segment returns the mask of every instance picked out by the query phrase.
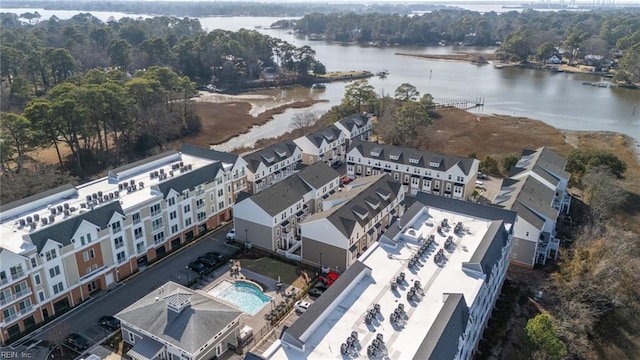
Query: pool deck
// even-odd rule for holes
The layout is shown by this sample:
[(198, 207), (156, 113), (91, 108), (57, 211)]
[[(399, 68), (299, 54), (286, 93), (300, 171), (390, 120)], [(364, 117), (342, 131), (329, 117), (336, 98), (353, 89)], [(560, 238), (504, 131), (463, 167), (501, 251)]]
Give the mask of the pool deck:
[[(279, 304), (287, 300), (285, 294), (289, 293), (293, 290), (297, 293), (303, 290), (284, 283), (279, 291), (276, 286), (278, 279), (273, 279), (251, 271), (241, 268), (239, 273), (231, 274), (229, 267), (224, 266), (218, 269), (192, 286), (192, 289), (202, 291), (207, 293), (222, 281), (226, 280), (230, 281), (243, 280), (253, 281), (264, 287), (263, 293), (272, 297), (271, 303), (264, 306), (259, 312), (252, 316), (245, 313), (241, 327), (246, 325), (252, 328), (254, 333), (254, 340), (243, 350), (247, 351), (261, 342), (265, 336), (271, 334), (271, 330), (279, 326), (271, 326), (269, 321), (265, 320), (265, 315), (267, 314)], [(244, 357), (237, 355), (232, 352), (228, 352), (224, 355), (230, 354), (229, 359), (235, 359), (234, 354), (239, 359)], [(232, 306), (236, 305), (228, 303)]]

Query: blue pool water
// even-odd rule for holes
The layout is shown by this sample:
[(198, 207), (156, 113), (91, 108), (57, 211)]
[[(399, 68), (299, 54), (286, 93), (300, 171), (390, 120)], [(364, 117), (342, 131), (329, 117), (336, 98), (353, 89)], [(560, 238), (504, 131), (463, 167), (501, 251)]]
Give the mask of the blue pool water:
[(233, 304), (239, 307), (241, 310), (249, 315), (254, 315), (260, 311), (264, 306), (272, 300), (272, 297), (264, 294), (259, 287), (253, 284), (245, 282), (235, 282), (223, 281), (208, 292), (211, 295), (217, 298)]

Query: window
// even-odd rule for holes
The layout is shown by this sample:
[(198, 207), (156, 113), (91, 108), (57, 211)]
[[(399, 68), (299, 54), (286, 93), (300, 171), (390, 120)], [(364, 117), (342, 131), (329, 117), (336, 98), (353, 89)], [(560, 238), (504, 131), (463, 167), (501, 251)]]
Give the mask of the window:
[(86, 236), (87, 240), (87, 243), (91, 243), (92, 239), (91, 238), (91, 234), (87, 234)]
[(86, 252), (83, 252), (83, 261), (86, 262), (89, 260), (89, 256), (88, 251), (84, 251)]
[(45, 296), (43, 291), (40, 291), (38, 294), (40, 302), (44, 302), (45, 300)]
[(180, 230), (179, 229), (178, 225), (172, 225), (171, 228), (171, 233), (176, 233)]
[(200, 222), (201, 222), (206, 220), (206, 212), (198, 212), (197, 215), (197, 221)]
[(134, 229), (134, 235), (135, 239), (139, 239), (143, 237), (143, 231), (142, 227), (141, 227)]
[(117, 261), (119, 264), (124, 262), (125, 260), (126, 262), (126, 256), (124, 251), (120, 251), (122, 252), (117, 253)]
[(59, 283), (54, 285), (53, 288), (54, 294), (58, 294), (58, 293), (63, 291), (64, 289), (63, 283), (61, 282)]
[(3, 309), (3, 314), (5, 321), (8, 319), (12, 318), (11, 317), (15, 316), (16, 312), (15, 308), (16, 307), (12, 306), (11, 307), (4, 310)]
[(49, 270), (50, 274), (51, 279), (52, 278), (60, 274), (60, 270), (59, 266), (55, 266)]
[(35, 274), (34, 276), (34, 280), (36, 285), (40, 285), (41, 283), (41, 279), (39, 274)]
[(120, 232), (122, 230), (122, 226), (120, 226), (120, 221), (115, 221), (117, 222), (111, 223), (111, 230), (112, 230), (114, 234)]
[(216, 210), (216, 209), (215, 205), (212, 205), (210, 209), (211, 213), (214, 214), (215, 214)]
[(21, 296), (25, 293), (27, 292), (27, 286), (26, 282), (22, 282), (14, 286), (14, 292), (16, 293), (16, 297), (20, 297)]
[(122, 237), (118, 237), (114, 239), (114, 243), (115, 249), (118, 249), (124, 246), (123, 238)]
[(160, 215), (161, 211), (161, 207), (159, 203), (158, 203), (151, 206), (150, 209), (151, 216), (156, 216)]
[(163, 223), (162, 218), (157, 218), (152, 221), (152, 231), (156, 231), (162, 228), (163, 227)]
[(187, 213), (191, 211), (190, 206), (190, 204), (186, 204), (188, 205), (184, 205), (183, 209), (185, 214), (186, 213)]
[(153, 238), (154, 239), (154, 243), (157, 244), (164, 242), (164, 232), (162, 231), (154, 235)]
[(140, 213), (134, 213), (132, 216), (132, 220), (134, 224), (140, 223), (141, 219), (141, 217)]
[(176, 202), (175, 199), (175, 197), (172, 197), (167, 200), (168, 206), (174, 206)]
[(205, 206), (205, 202), (204, 199), (201, 198), (196, 200), (196, 209), (201, 209)]
[(223, 196), (223, 189), (219, 189), (217, 192), (217, 196)]
[(87, 243), (86, 242), (85, 236), (80, 236), (81, 245), (83, 246)]
[(11, 292), (9, 288), (6, 289), (1, 291), (0, 292), (0, 304), (3, 304), (8, 301), (12, 300), (12, 296)]
[(185, 190), (182, 192), (182, 196), (183, 200), (188, 198), (189, 196), (189, 190)]
[(30, 259), (31, 263), (31, 267), (33, 268), (37, 267), (37, 261), (35, 257), (33, 257)]
[(171, 221), (172, 220), (176, 219), (177, 215), (177, 212), (176, 211), (172, 211), (169, 213), (169, 217)]
[(219, 209), (223, 209), (224, 207), (224, 201), (222, 201), (218, 203), (218, 207)]
[(139, 254), (143, 253), (146, 249), (145, 244), (142, 242), (136, 244), (136, 250), (137, 254)]
[[(47, 261), (49, 261), (56, 258), (57, 256), (56, 250), (54, 249), (51, 250), (46, 252), (45, 253), (45, 257)], [(83, 236), (82, 238), (84, 238)]]
[(192, 224), (192, 220), (191, 218), (187, 218), (186, 220), (185, 218), (185, 227), (187, 227), (191, 225)]

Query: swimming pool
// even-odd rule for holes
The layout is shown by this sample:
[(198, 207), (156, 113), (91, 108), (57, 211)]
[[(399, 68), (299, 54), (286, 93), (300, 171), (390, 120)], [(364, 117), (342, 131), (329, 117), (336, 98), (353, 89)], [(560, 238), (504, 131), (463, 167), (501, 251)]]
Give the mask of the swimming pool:
[(241, 310), (249, 315), (254, 315), (260, 311), (264, 306), (272, 300), (272, 297), (263, 293), (259, 287), (251, 283), (242, 281), (232, 282), (224, 280), (220, 283), (210, 290), (209, 289), (208, 294), (217, 298), (233, 304), (239, 307)]

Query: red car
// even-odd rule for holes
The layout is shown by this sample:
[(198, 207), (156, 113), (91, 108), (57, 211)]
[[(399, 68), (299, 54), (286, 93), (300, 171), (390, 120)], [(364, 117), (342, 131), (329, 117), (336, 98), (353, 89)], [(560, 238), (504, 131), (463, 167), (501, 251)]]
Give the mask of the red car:
[(326, 286), (330, 286), (338, 279), (339, 275), (338, 273), (334, 272), (328, 272), (330, 273), (322, 274), (319, 276), (319, 280), (323, 282)]
[(344, 177), (340, 180), (342, 185), (346, 185), (353, 181), (353, 180), (348, 177), (344, 176), (346, 177)]

